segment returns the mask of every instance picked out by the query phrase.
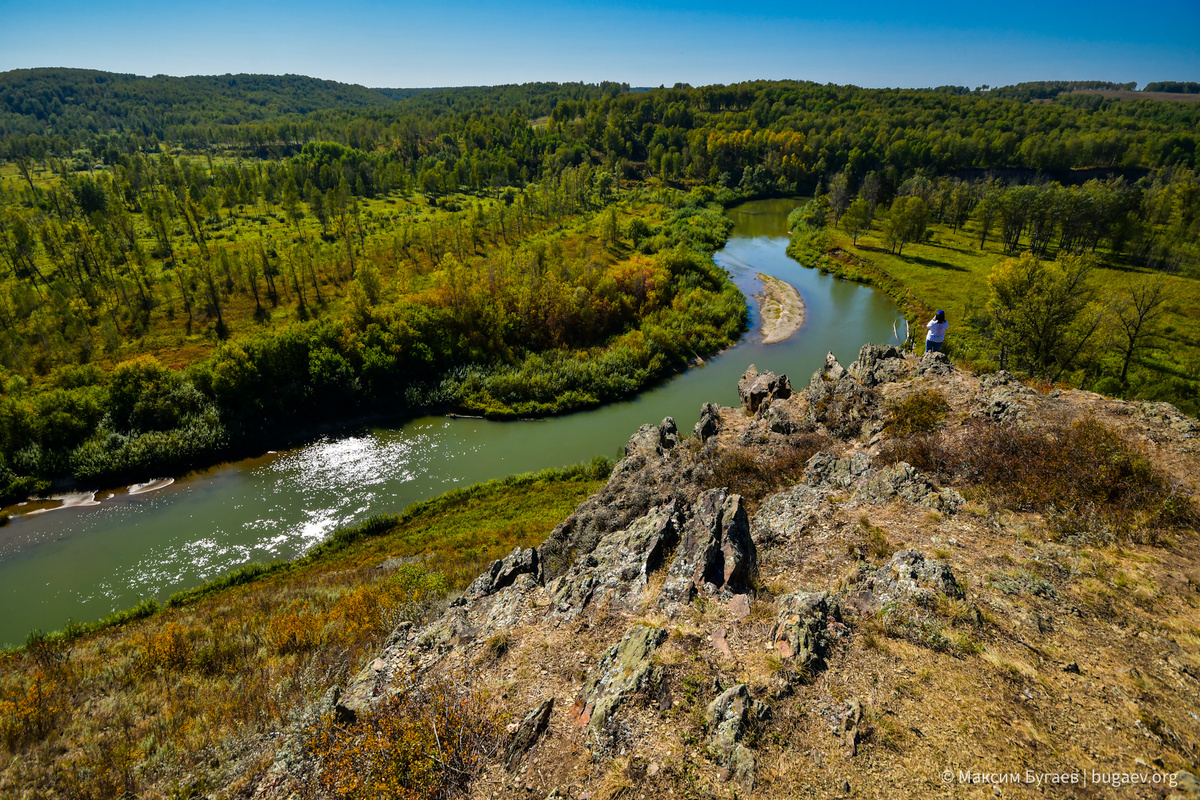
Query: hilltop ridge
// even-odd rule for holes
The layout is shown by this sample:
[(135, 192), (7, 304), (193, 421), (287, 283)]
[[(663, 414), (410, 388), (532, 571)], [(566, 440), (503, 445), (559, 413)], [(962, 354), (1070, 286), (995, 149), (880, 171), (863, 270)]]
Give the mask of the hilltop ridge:
[[(830, 357), (804, 388), (752, 366), (739, 385), (741, 408), (706, 406), (690, 437), (669, 418), (636, 431), (604, 488), (586, 501), (537, 548), (517, 549), (484, 572), (442, 614), (424, 626), (403, 622), (349, 686), (332, 688), (255, 783), (254, 797), (363, 797), (399, 782), (416, 793), (493, 797), (976, 796), (990, 773), (1083, 776), (1090, 796), (1131, 796), (1112, 782), (1145, 779), (1143, 797), (1198, 796), (1195, 698), (1200, 687), (1200, 554), (1195, 535), (1200, 426), (1168, 405), (1117, 401), (1084, 391), (1037, 390), (1003, 372), (982, 377), (956, 368), (940, 353), (918, 358), (895, 347), (866, 346), (848, 368)], [(1003, 792), (1035, 797), (1040, 787), (1020, 779)], [(418, 746), (432, 719), (431, 758)]]

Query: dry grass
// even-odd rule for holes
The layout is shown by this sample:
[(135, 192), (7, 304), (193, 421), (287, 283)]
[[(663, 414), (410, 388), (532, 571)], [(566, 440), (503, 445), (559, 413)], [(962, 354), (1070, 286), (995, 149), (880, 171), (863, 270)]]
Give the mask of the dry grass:
[[(399, 620), (421, 620), (440, 607), (447, 593), (471, 580), (484, 566), (515, 547), (535, 545), (599, 484), (595, 479), (579, 477), (493, 485), (424, 504), (397, 520), (386, 534), (370, 537), (285, 570), (269, 572), (229, 588), (203, 593), (147, 618), (73, 639), (40, 638), (23, 650), (0, 654), (0, 788), (0, 793), (38, 789), (85, 800), (135, 794), (148, 797), (225, 791), (254, 772), (275, 746), (265, 733), (292, 730), (332, 684), (343, 684), (380, 650), (383, 640)], [(353, 745), (331, 732), (325, 742), (341, 754)]]

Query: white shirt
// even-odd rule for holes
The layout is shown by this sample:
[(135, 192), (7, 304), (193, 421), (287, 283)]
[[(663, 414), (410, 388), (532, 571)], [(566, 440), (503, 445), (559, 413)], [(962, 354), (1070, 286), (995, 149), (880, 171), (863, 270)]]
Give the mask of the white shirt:
[(927, 322), (928, 333), (927, 337), (929, 341), (936, 342), (943, 342), (948, 326), (948, 322), (938, 322), (936, 317)]

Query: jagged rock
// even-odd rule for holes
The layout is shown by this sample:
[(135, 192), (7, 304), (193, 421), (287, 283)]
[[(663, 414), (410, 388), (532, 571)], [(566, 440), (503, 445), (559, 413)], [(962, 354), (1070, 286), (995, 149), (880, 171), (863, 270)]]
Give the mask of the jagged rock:
[(547, 728), (555, 699), (551, 697), (541, 703), (524, 717), (518, 726), (507, 749), (506, 756), (507, 769), (512, 770), (521, 757), (535, 744)]
[(772, 403), (767, 406), (762, 418), (771, 432), (787, 435), (795, 433), (799, 427), (788, 412), (778, 405)]
[(678, 432), (676, 424), (673, 418), (668, 416), (664, 418), (658, 426), (647, 424), (642, 425), (631, 437), (625, 448), (625, 456), (643, 455), (663, 455), (666, 451), (674, 448), (678, 443)]
[(841, 722), (841, 730), (843, 739), (850, 748), (852, 756), (857, 754), (857, 747), (860, 735), (860, 727), (863, 714), (861, 702), (856, 698), (851, 698), (847, 703), (847, 711)]
[(1165, 402), (1143, 402), (1130, 405), (1130, 412), (1139, 419), (1161, 423), (1186, 436), (1200, 433), (1200, 428), (1196, 421), (1181, 413), (1175, 406)]
[(700, 417), (693, 429), (693, 435), (702, 442), (706, 442), (720, 431), (720, 415), (719, 408), (711, 403), (704, 403), (701, 409)]
[(828, 490), (815, 488), (801, 483), (784, 492), (776, 494), (766, 499), (756, 514), (752, 523), (753, 537), (757, 545), (778, 547), (783, 542), (798, 541), (803, 534), (820, 517), (822, 509), (827, 502)]
[(729, 495), (726, 489), (712, 489), (701, 494), (683, 530), (662, 591), (663, 603), (688, 603), (700, 590), (713, 595), (725, 589), (732, 594), (747, 591), (751, 579), (757, 570), (757, 551), (750, 533), (749, 523), (740, 494)]
[(729, 771), (729, 777), (748, 790), (753, 789), (756, 765), (753, 753), (742, 742), (749, 725), (770, 718), (770, 708), (765, 704), (752, 698), (745, 684), (738, 684), (723, 692), (708, 705), (706, 712), (706, 721), (709, 734), (708, 746), (715, 760)]
[(833, 382), (839, 381), (845, 373), (844, 369), (840, 364), (832, 352), (828, 352), (821, 370), (817, 373), (825, 380)]
[(781, 609), (770, 635), (771, 642), (782, 658), (789, 659), (810, 674), (822, 669), (836, 637), (831, 631), (832, 623), (842, 623), (842, 613), (838, 603), (827, 591), (818, 593), (786, 595), (780, 598), (777, 604)]
[(922, 377), (931, 375), (946, 376), (952, 373), (954, 369), (947, 355), (940, 352), (928, 352), (923, 354), (915, 370), (916, 375)]
[(892, 382), (911, 374), (911, 365), (906, 361), (904, 349), (891, 345), (881, 346), (866, 343), (860, 350), (857, 360), (852, 363), (848, 369), (849, 374), (868, 387), (873, 387), (883, 383)]
[(859, 479), (870, 472), (871, 463), (869, 457), (861, 451), (855, 452), (848, 458), (839, 459), (828, 451), (818, 451), (806, 463), (803, 479), (808, 486), (829, 486), (841, 488), (848, 488), (856, 484)]
[(881, 606), (897, 600), (909, 600), (921, 605), (930, 605), (936, 594), (940, 593), (955, 599), (964, 599), (965, 595), (949, 566), (943, 561), (926, 558), (924, 554), (914, 549), (908, 549), (896, 552), (888, 563), (873, 571), (863, 567), (852, 582), (860, 588), (862, 599), (866, 594), (873, 603)]
[(760, 374), (755, 366), (751, 365), (738, 383), (739, 398), (743, 407), (748, 413), (753, 414), (757, 412), (760, 406), (765, 400), (778, 399), (785, 399), (791, 396), (791, 388), (790, 383), (786, 375), (777, 376), (772, 372), (768, 371)]
[(940, 489), (925, 475), (906, 462), (900, 462), (882, 470), (869, 470), (862, 474), (864, 478), (855, 493), (854, 500), (875, 503), (884, 503), (898, 496), (920, 506), (953, 514), (963, 505), (963, 499), (955, 490), (948, 488)]
[(751, 364), (747, 369), (739, 380), (738, 385), (738, 393), (744, 404), (745, 400), (749, 392), (749, 388), (754, 381), (760, 374), (755, 364)]
[(614, 713), (633, 694), (646, 689), (661, 679), (660, 670), (651, 663), (651, 656), (668, 637), (666, 629), (639, 625), (631, 628), (619, 642), (608, 649), (592, 671), (584, 686), (577, 704), (582, 706), (578, 721), (588, 726), (591, 744), (604, 749), (609, 737), (605, 730)]
[(470, 584), (456, 603), (460, 605), (468, 601), (493, 594), (514, 583), (518, 576), (529, 574), (537, 580), (540, 576), (540, 559), (536, 548), (522, 549), (518, 547), (503, 559), (493, 562), (488, 569)]
[(675, 447), (678, 443), (678, 429), (675, 421), (672, 417), (668, 416), (661, 421), (659, 428), (659, 440), (658, 445), (661, 452)]
[(654, 510), (630, 524), (629, 528), (606, 535), (592, 552), (580, 558), (551, 588), (556, 614), (568, 618), (576, 616), (593, 601), (610, 601), (631, 603), (641, 595), (650, 574), (664, 565), (666, 554), (676, 545), (683, 522), (682, 514), (676, 511), (676, 503), (672, 501), (664, 507)]
[(850, 438), (861, 434), (865, 423), (877, 418), (879, 406), (877, 393), (846, 372), (829, 353), (824, 368), (814, 373), (805, 392), (809, 402), (807, 423), (811, 426), (823, 425), (834, 435), (843, 438)]
[(631, 439), (627, 457), (618, 462), (604, 487), (581, 504), (572, 515), (555, 527), (547, 539), (538, 547), (544, 581), (548, 583), (566, 572), (581, 556), (591, 552), (606, 534), (625, 528), (657, 506), (662, 506), (674, 499), (682, 503), (698, 491), (697, 480), (687, 460), (680, 458), (663, 458), (658, 450), (662, 435), (658, 432), (659, 426), (646, 426), (655, 431), (649, 441), (639, 444), (642, 430)]

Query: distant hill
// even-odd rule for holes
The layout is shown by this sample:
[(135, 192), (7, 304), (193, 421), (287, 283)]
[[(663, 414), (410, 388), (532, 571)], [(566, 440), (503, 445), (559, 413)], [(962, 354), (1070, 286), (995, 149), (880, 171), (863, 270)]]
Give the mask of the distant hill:
[(546, 116), (560, 100), (587, 101), (628, 90), (628, 84), (540, 83), (486, 87), (438, 88), (371, 88), (296, 75), (142, 76), (81, 69), (41, 68), (0, 72), (0, 136), (57, 135), (108, 133), (137, 134), (162, 138), (184, 126), (234, 125), (292, 119), (326, 111), (369, 111), (402, 105), (417, 113), (491, 111), (507, 114), (514, 111), (528, 118)]
[(296, 75), (234, 75), (175, 77), (162, 75), (151, 77), (78, 69), (43, 68), (0, 72), (0, 132), (7, 134), (60, 133), (81, 128), (93, 131), (139, 132), (146, 135), (175, 125), (236, 124), (338, 108), (362, 109), (390, 105), (394, 100), (379, 90)]

